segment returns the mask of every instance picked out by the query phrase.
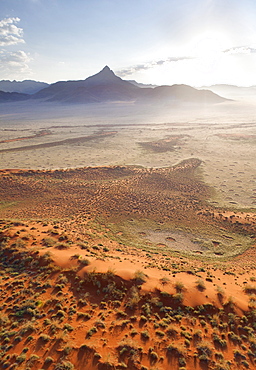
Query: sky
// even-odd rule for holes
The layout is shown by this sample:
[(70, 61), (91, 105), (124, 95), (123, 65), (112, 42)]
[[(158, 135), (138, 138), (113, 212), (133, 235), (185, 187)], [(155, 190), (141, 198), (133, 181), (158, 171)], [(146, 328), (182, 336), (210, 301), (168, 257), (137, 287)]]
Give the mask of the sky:
[(256, 85), (256, 0), (105, 0), (0, 0), (0, 79), (19, 80), (29, 79), (51, 83), (62, 80), (81, 80), (99, 72), (106, 64), (121, 78), (149, 84), (165, 85), (186, 84), (193, 86), (207, 86), (220, 83), (244, 86)]

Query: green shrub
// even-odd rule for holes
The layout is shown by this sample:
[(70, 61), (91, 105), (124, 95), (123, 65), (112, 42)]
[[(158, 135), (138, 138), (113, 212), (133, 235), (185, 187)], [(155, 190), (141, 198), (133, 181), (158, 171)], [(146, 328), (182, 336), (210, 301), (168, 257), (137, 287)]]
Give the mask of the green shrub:
[(180, 304), (183, 302), (184, 298), (183, 294), (180, 292), (178, 293), (177, 293), (172, 296), (174, 301), (175, 301)]
[(19, 364), (25, 361), (26, 359), (26, 355), (24, 354), (22, 354), (16, 358), (16, 362)]
[(58, 310), (56, 314), (56, 316), (62, 318), (63, 316), (64, 318), (66, 314), (65, 313), (63, 310)]
[(166, 336), (164, 335), (166, 334), (162, 331), (158, 330), (155, 331), (157, 332), (155, 332), (157, 336), (162, 337)]
[(157, 362), (158, 358), (158, 354), (156, 352), (152, 351), (151, 353), (150, 351), (149, 357), (151, 362)]
[(96, 327), (92, 327), (88, 332), (87, 331), (86, 338), (89, 338), (98, 331)]
[(63, 361), (61, 362), (56, 364), (54, 370), (72, 370), (74, 369), (74, 365), (68, 361)]
[(60, 242), (56, 244), (55, 247), (56, 249), (61, 250), (65, 250), (70, 248), (70, 245), (66, 243), (65, 243)]
[(47, 364), (49, 364), (55, 361), (54, 360), (52, 357), (48, 356), (48, 358), (47, 356), (44, 362)]
[(65, 330), (71, 331), (70, 332), (74, 330), (74, 328), (70, 325), (71, 324), (65, 323), (63, 327), (64, 331)]
[(92, 317), (89, 313), (77, 312), (77, 318), (80, 319), (80, 318), (84, 320), (88, 320)]
[(180, 357), (178, 360), (179, 366), (183, 367), (186, 366), (186, 359), (184, 357)]
[(47, 238), (43, 238), (42, 241), (43, 245), (47, 247), (52, 247), (56, 244), (56, 240), (55, 239), (50, 237), (45, 237)]
[(32, 362), (33, 363), (40, 359), (40, 357), (38, 355), (34, 354), (32, 354), (29, 359), (30, 364)]
[(40, 340), (44, 342), (47, 342), (51, 340), (51, 337), (49, 335), (45, 334), (41, 334), (39, 337)]
[(150, 336), (148, 332), (149, 331), (142, 331), (141, 333), (141, 337), (143, 340), (147, 340), (151, 337)]
[(84, 266), (86, 266), (90, 265), (90, 261), (87, 259), (82, 259), (78, 261), (81, 263), (80, 264)]
[(126, 303), (126, 307), (132, 309), (134, 309), (138, 304), (140, 300), (140, 296), (137, 287), (133, 286), (132, 286), (128, 294), (128, 298)]
[(103, 357), (98, 353), (94, 353), (94, 358), (98, 360), (99, 360)]

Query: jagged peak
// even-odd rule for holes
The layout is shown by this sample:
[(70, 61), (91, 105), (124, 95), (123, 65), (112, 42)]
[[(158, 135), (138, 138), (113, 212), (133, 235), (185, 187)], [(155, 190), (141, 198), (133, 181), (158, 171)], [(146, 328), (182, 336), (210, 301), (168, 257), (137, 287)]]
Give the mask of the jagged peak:
[(112, 71), (107, 64), (102, 70), (103, 71), (111, 71), (112, 73)]
[(102, 75), (112, 77), (114, 76), (117, 77), (113, 71), (109, 68), (110, 67), (106, 65), (98, 74), (95, 75)]
[(85, 80), (87, 84), (89, 84), (106, 83), (112, 82), (117, 83), (124, 82), (120, 77), (116, 76), (114, 72), (106, 65), (101, 71), (94, 75), (89, 77)]

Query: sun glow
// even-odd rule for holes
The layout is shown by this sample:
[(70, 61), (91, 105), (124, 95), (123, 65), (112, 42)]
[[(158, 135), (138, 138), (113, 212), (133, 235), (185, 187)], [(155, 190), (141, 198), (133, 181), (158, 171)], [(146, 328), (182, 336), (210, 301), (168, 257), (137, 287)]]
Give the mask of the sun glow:
[(211, 58), (220, 53), (225, 49), (225, 44), (227, 44), (220, 35), (214, 34), (204, 34), (199, 36), (196, 40), (194, 40), (191, 52), (195, 57), (204, 58)]

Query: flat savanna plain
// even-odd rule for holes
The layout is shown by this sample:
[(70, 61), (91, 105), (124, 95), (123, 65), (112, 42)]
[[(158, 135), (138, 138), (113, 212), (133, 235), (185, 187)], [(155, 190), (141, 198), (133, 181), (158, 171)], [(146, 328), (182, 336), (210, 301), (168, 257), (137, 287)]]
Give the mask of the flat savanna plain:
[(254, 123), (249, 106), (245, 117), (239, 103), (232, 102), (200, 111), (188, 106), (182, 111), (164, 106), (147, 107), (119, 104), (81, 107), (31, 106), (23, 103), (19, 106), (5, 105), (1, 114), (0, 170), (1, 260), (1, 349), (0, 360), (2, 368), (19, 369), (130, 369), (134, 370), (161, 369), (211, 369), (218, 370), (255, 368), (256, 339), (255, 334), (256, 279), (255, 268), (256, 194), (254, 157), (256, 136)]
[[(109, 104), (81, 106), (58, 106), (51, 104), (31, 105), (24, 103), (19, 106), (1, 105), (2, 113), (0, 119), (1, 134), (0, 151), (0, 168), (53, 169), (92, 166), (127, 165), (141, 165), (145, 167), (168, 167), (191, 157), (196, 157), (203, 161), (201, 168), (203, 179), (217, 191), (212, 199), (218, 205), (230, 206), (235, 205), (246, 208), (254, 207), (255, 201), (255, 187), (256, 175), (254, 162), (256, 137), (253, 104), (230, 102), (201, 109), (186, 106), (182, 109), (165, 106), (138, 106), (130, 104)], [(164, 141), (169, 140), (169, 144)]]

